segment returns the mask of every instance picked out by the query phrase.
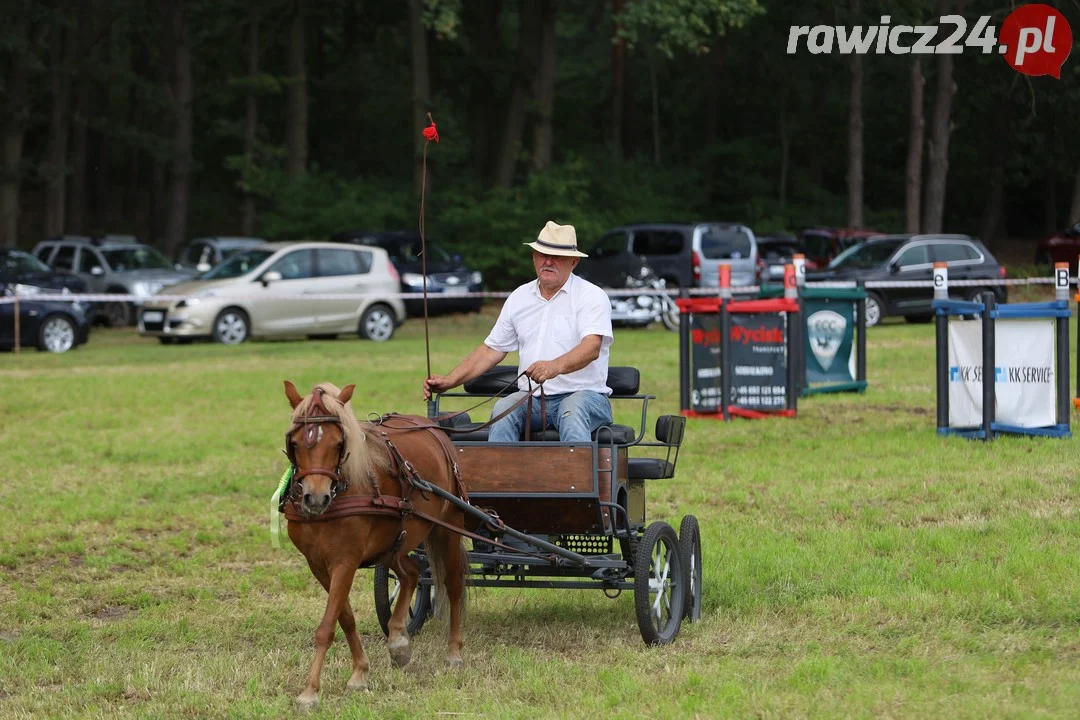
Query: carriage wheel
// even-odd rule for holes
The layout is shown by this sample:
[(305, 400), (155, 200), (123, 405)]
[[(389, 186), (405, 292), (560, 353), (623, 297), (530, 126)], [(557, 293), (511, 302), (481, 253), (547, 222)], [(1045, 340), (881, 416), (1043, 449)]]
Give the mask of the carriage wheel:
[(700, 619), (703, 589), (702, 582), (702, 556), (699, 524), (697, 518), (691, 514), (682, 518), (679, 534), (679, 540), (681, 552), (686, 565), (686, 600), (684, 617), (691, 622), (696, 622)]
[(634, 561), (634, 587), (635, 607), (639, 628), (643, 639), (647, 645), (670, 644), (677, 635), (685, 612), (686, 598), (686, 566), (679, 544), (679, 540), (673, 528), (665, 522), (655, 522), (648, 527), (636, 550)]
[[(395, 572), (380, 564), (375, 566), (374, 581), (374, 597), (377, 616), (383, 633), (388, 636), (388, 625), (400, 589), (400, 585)], [(409, 611), (407, 626), (408, 635), (412, 637), (419, 633), (427, 619), (432, 613), (432, 598), (433, 586), (418, 584)], [(430, 574), (426, 561), (420, 560), (422, 578)]]

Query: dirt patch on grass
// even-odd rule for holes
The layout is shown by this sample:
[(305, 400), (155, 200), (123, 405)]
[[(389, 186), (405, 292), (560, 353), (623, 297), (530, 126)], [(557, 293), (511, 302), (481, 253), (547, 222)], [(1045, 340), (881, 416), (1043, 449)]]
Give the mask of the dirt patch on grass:
[(112, 622), (121, 620), (135, 613), (131, 608), (120, 606), (107, 605), (90, 614), (90, 618), (105, 622)]

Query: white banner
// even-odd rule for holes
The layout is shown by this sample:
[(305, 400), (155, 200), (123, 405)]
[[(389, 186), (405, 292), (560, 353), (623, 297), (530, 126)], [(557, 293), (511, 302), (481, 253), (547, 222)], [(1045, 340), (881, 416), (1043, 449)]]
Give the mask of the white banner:
[[(1024, 319), (1020, 320), (998, 320), (995, 324), (995, 376), (996, 422), (1025, 428), (1044, 427), (1056, 424), (1055, 339), (1054, 319)], [(980, 426), (982, 422), (982, 346), (981, 321), (949, 318), (949, 426), (956, 428)]]

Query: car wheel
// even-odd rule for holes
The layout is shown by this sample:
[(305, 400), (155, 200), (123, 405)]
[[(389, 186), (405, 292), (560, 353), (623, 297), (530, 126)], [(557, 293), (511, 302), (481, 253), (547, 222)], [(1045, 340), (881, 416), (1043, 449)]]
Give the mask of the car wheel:
[(75, 346), (75, 327), (71, 320), (61, 315), (54, 315), (46, 318), (39, 331), (39, 350), (55, 353), (63, 353)]
[(865, 302), (865, 321), (867, 327), (872, 327), (878, 325), (884, 317), (884, 303), (880, 297), (874, 293), (868, 293)]
[(131, 324), (133, 315), (132, 309), (129, 303), (117, 301), (111, 301), (104, 304), (103, 312), (106, 322), (109, 327), (125, 327)]
[(224, 344), (233, 345), (242, 343), (247, 339), (250, 326), (248, 317), (243, 311), (236, 308), (226, 308), (215, 318), (213, 329), (213, 337), (215, 341)]
[(379, 342), (386, 341), (392, 337), (395, 326), (395, 318), (392, 310), (387, 305), (377, 304), (366, 309), (360, 320), (359, 327), (359, 334), (363, 338)]

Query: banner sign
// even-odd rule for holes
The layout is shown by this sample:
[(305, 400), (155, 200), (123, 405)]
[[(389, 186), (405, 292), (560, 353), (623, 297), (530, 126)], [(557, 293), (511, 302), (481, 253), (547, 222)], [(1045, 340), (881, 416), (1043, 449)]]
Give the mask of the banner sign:
[(743, 408), (764, 411), (785, 409), (787, 390), (785, 316), (780, 313), (731, 314), (731, 335), (730, 339), (732, 376), (730, 404)]
[(855, 379), (855, 355), (853, 351), (856, 320), (856, 303), (849, 301), (834, 302), (806, 299), (804, 303), (806, 318), (806, 368), (807, 382), (849, 382)]
[[(1055, 328), (1053, 319), (1000, 320), (995, 320), (995, 374), (996, 422), (1017, 427), (1032, 428), (1051, 426), (1056, 423)], [(949, 423), (951, 427), (976, 427), (982, 424), (982, 346), (981, 321), (950, 319), (948, 327), (949, 397)]]
[(721, 389), (721, 358), (720, 317), (718, 313), (693, 313), (691, 317), (691, 337), (692, 343), (691, 366), (692, 370), (691, 383), (691, 410), (700, 413), (720, 413)]

